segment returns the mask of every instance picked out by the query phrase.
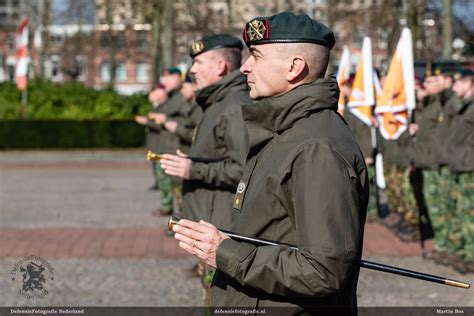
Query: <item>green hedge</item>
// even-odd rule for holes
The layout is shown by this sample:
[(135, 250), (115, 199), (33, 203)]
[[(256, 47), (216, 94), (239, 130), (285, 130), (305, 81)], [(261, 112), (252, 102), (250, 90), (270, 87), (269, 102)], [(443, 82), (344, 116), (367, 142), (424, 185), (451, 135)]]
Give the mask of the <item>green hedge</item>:
[[(145, 93), (128, 96), (120, 95), (111, 90), (96, 90), (86, 87), (80, 83), (71, 82), (58, 84), (38, 79), (28, 81), (28, 101), (26, 107), (26, 114), (27, 119), (42, 120), (60, 119), (73, 120), (99, 120), (132, 119), (135, 114), (147, 114), (151, 107)], [(0, 83), (0, 120), (20, 119), (21, 99), (21, 94), (13, 83), (8, 82)]]
[(5, 120), (0, 122), (0, 148), (5, 149), (38, 148), (89, 148), (98, 147), (109, 148), (138, 147), (144, 145), (145, 135), (144, 128), (131, 120), (107, 120), (103, 121), (91, 120), (85, 120), (81, 121), (75, 120)]

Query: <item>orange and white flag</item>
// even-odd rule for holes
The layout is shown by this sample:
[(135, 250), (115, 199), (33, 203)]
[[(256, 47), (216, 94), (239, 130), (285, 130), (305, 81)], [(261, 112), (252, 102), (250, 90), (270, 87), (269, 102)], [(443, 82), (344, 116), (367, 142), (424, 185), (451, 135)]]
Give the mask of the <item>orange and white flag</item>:
[[(350, 57), (349, 50), (347, 46), (343, 46), (343, 51), (338, 69), (337, 76), (337, 80), (339, 88), (342, 90), (343, 85), (349, 80), (350, 76)], [(345, 102), (344, 97), (341, 92), (339, 97), (338, 106), (338, 111), (342, 116), (345, 106)]]
[(371, 41), (369, 37), (365, 37), (363, 41), (361, 56), (355, 76), (348, 104), (349, 110), (367, 125), (372, 126), (371, 118), (375, 101), (374, 94), (373, 73), (372, 56)]
[(405, 27), (403, 30), (390, 66), (386, 79), (383, 85), (382, 92), (377, 99), (377, 104), (375, 109), (380, 125), (380, 131), (382, 136), (387, 139), (396, 139), (407, 129), (408, 119), (408, 111), (415, 108), (415, 94), (414, 71), (412, 41), (411, 31)]
[(16, 66), (15, 75), (16, 85), (19, 90), (25, 90), (27, 86), (28, 64), (29, 60), (28, 53), (28, 18), (24, 16), (16, 31), (16, 52), (17, 62)]
[(381, 134), (385, 139), (392, 140), (398, 139), (401, 134), (406, 131), (408, 124), (408, 111), (403, 111), (395, 113), (389, 112), (384, 112), (376, 116), (379, 122), (379, 129)]

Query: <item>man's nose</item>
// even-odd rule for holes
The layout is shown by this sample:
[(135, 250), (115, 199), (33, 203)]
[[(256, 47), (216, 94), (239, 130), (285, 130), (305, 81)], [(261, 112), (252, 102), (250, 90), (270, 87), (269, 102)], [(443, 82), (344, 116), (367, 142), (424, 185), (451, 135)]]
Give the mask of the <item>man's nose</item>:
[(194, 75), (196, 73), (195, 70), (195, 64), (194, 62), (189, 70), (190, 73)]
[(251, 69), (249, 63), (249, 59), (251, 58), (248, 58), (242, 65), (240, 68), (240, 71), (241, 73), (246, 75), (250, 73)]

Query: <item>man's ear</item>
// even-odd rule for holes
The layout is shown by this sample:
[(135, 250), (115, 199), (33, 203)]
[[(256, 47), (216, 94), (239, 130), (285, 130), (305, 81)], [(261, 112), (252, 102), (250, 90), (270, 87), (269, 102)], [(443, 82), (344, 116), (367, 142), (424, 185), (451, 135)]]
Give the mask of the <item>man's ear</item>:
[(306, 61), (304, 57), (300, 55), (295, 55), (288, 58), (289, 65), (289, 68), (286, 77), (287, 81), (291, 82), (298, 81), (300, 81), (297, 79), (303, 79), (308, 73), (308, 71)]
[(216, 66), (217, 68), (217, 72), (220, 77), (222, 77), (226, 75), (227, 73), (227, 66), (226, 62), (222, 59), (220, 59), (217, 64)]

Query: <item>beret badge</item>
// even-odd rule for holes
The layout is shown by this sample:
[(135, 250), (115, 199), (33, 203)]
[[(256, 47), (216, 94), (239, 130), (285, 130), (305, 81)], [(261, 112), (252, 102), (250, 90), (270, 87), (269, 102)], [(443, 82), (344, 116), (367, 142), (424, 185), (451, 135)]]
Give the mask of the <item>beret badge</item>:
[(260, 40), (267, 37), (266, 34), (268, 34), (268, 30), (263, 21), (259, 20), (253, 20), (247, 24), (247, 34), (250, 41), (253, 41)]
[(202, 41), (197, 41), (193, 43), (191, 47), (192, 54), (195, 55), (199, 54), (204, 48), (204, 45)]

